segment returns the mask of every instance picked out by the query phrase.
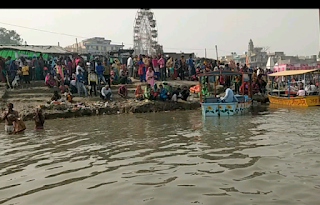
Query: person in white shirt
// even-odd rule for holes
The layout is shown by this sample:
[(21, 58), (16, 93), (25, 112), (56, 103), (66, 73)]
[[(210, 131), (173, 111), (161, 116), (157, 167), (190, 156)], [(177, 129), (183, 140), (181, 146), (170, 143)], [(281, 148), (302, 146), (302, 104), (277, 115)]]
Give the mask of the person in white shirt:
[(233, 91), (231, 90), (229, 85), (227, 86), (226, 87), (225, 96), (223, 97), (221, 97), (221, 101), (227, 103), (234, 102), (238, 102), (237, 98), (235, 97)]
[(311, 95), (315, 94), (316, 91), (317, 93), (317, 87), (310, 82), (310, 85), (307, 85), (305, 88), (306, 93), (309, 95), (311, 94)]
[(300, 89), (297, 93), (297, 94), (295, 95), (304, 97), (306, 95), (306, 91), (302, 88), (300, 88)]
[(72, 94), (77, 93), (77, 89), (76, 82), (75, 77), (76, 79), (75, 74), (72, 74), (72, 79), (71, 77), (72, 80), (70, 82), (70, 91)]
[(108, 85), (104, 86), (101, 90), (100, 95), (100, 97), (103, 101), (108, 100), (112, 100), (112, 95), (111, 90), (109, 86), (110, 85)]
[(261, 68), (259, 66), (257, 69), (257, 73), (256, 73), (257, 75), (258, 77), (261, 71)]
[(84, 73), (84, 69), (82, 68), (82, 64), (79, 60), (77, 67), (76, 68), (76, 75), (80, 74), (79, 73), (79, 68), (83, 74)]
[(133, 63), (132, 56), (130, 55), (127, 61), (127, 66), (129, 73), (129, 77), (133, 77)]

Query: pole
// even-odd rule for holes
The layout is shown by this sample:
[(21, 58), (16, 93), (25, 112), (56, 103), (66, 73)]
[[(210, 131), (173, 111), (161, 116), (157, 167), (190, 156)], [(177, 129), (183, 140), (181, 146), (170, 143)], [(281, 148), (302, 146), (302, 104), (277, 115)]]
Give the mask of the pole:
[(214, 74), (214, 94), (216, 98), (216, 76)]
[(278, 97), (280, 97), (280, 81), (278, 79)]
[(320, 8), (319, 10), (319, 31), (320, 29)]
[(271, 77), (271, 85), (270, 94), (272, 97), (273, 87), (273, 83), (274, 77)]
[(202, 87), (201, 78), (202, 76), (199, 77), (200, 93), (200, 103), (202, 103)]
[(305, 77), (305, 73), (304, 75), (304, 82), (303, 87), (305, 91), (306, 80)]
[[(252, 84), (252, 76), (253, 75), (249, 74), (249, 86), (250, 90), (248, 90), (248, 95), (252, 100), (253, 96), (252, 98), (253, 93)], [(253, 100), (252, 101), (253, 103)]]
[(76, 44), (77, 52), (78, 54), (78, 46), (77, 37), (76, 39)]
[(207, 58), (206, 51), (206, 47), (205, 50), (205, 58)]
[(218, 54), (217, 45), (215, 45), (216, 51), (216, 57), (218, 61)]
[(288, 98), (290, 98), (290, 80), (291, 76), (288, 76)]
[(58, 46), (60, 46), (59, 43), (58, 41)]

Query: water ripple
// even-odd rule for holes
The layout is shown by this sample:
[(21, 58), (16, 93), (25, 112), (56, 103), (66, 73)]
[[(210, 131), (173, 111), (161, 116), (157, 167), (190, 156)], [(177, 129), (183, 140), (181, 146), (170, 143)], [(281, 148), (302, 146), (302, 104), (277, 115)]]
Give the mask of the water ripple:
[[(320, 140), (317, 135), (319, 123), (315, 123), (320, 110), (313, 108), (300, 110), (294, 109), (259, 107), (250, 115), (204, 119), (198, 111), (188, 111), (111, 116), (99, 116), (84, 118), (51, 120), (46, 123), (46, 130), (39, 132), (27, 129), (24, 134), (10, 136), (0, 133), (0, 204), (67, 204), (103, 204), (107, 199), (110, 204), (151, 204), (155, 205), (172, 204), (210, 204), (214, 203), (219, 204), (316, 204), (320, 187), (318, 171), (320, 167)], [(27, 122), (27, 127), (33, 127), (32, 122)]]

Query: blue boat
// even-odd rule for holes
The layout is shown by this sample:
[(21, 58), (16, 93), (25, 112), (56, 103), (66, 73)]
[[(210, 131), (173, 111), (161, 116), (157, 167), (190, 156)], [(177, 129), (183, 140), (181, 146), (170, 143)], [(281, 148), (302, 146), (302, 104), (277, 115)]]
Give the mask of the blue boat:
[[(244, 114), (249, 112), (249, 109), (252, 105), (252, 88), (252, 76), (251, 72), (246, 73), (234, 71), (225, 71), (219, 70), (221, 71), (215, 71), (199, 74), (200, 94), (200, 100), (202, 112), (202, 116), (222, 116), (239, 115)], [(227, 103), (221, 101), (220, 98), (216, 96), (216, 83), (214, 83), (216, 76), (237, 76), (235, 75), (241, 76), (242, 82), (249, 82), (248, 91), (248, 95), (244, 93), (240, 94), (235, 95), (238, 101), (231, 102)], [(203, 87), (205, 86), (209, 87), (210, 79), (213, 80), (214, 86), (214, 95), (203, 96)]]

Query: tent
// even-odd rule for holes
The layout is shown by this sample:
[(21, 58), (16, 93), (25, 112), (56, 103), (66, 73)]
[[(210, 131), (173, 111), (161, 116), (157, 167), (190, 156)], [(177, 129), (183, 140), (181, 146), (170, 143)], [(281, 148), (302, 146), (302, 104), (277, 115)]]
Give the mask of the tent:
[(44, 59), (47, 59), (54, 54), (59, 55), (57, 54), (64, 55), (69, 55), (72, 53), (68, 51), (59, 46), (39, 46), (19, 45), (0, 45), (0, 56), (5, 57), (5, 58), (9, 56), (13, 59), (15, 59), (20, 56), (31, 57), (34, 55), (39, 56), (41, 52), (42, 54)]
[(273, 70), (275, 65), (272, 57), (269, 57), (266, 65), (266, 69), (268, 69)]

